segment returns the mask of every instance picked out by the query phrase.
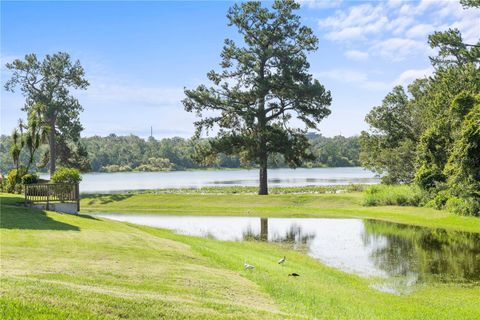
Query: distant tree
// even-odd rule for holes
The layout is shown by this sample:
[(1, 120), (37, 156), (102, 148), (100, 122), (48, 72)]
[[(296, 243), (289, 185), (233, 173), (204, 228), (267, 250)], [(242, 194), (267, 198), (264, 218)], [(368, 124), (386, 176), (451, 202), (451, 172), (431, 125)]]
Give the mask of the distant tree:
[(244, 41), (244, 46), (239, 46), (232, 40), (226, 39), (222, 53), (221, 72), (210, 71), (207, 78), (214, 83), (212, 87), (201, 85), (193, 90), (185, 90), (186, 97), (183, 101), (186, 111), (196, 113), (201, 119), (195, 123), (198, 136), (204, 130), (208, 131), (215, 126), (220, 127), (216, 139), (211, 139), (207, 153), (213, 154), (238, 154), (246, 161), (254, 161), (260, 166), (260, 178), (259, 195), (268, 195), (267, 168), (269, 155), (277, 153), (282, 155), (289, 166), (294, 167), (298, 166), (306, 159), (312, 159), (312, 155), (308, 152), (309, 143), (305, 136), (306, 130), (298, 129), (291, 126), (290, 120), (295, 117), (305, 124), (306, 128), (316, 129), (319, 122), (330, 113), (331, 94), (316, 80), (308, 73), (309, 65), (306, 54), (316, 50), (318, 41), (310, 28), (301, 25), (300, 17), (293, 12), (299, 8), (299, 4), (291, 0), (277, 1), (272, 4), (272, 10), (262, 7), (261, 2), (250, 1), (231, 7), (227, 15), (230, 26), (236, 26)]
[(51, 55), (46, 55), (43, 61), (39, 61), (34, 53), (26, 55), (24, 60), (16, 59), (11, 63), (7, 63), (6, 67), (14, 72), (11, 78), (5, 85), (6, 90), (13, 91), (18, 86), (27, 100), (23, 110), (29, 113), (34, 105), (41, 104), (45, 107), (42, 112), (42, 117), (49, 127), (48, 141), (49, 145), (48, 160), (50, 164), (50, 175), (55, 172), (57, 157), (57, 142), (64, 143), (68, 141), (77, 142), (83, 129), (80, 123), (79, 114), (83, 109), (76, 98), (71, 95), (69, 89), (86, 89), (89, 84), (84, 78), (84, 70), (77, 59), (73, 64), (68, 53), (61, 52)]
[(327, 138), (319, 135), (317, 136), (310, 136), (311, 141), (311, 152), (315, 157), (315, 161), (311, 164), (314, 166), (341, 167), (357, 166), (360, 165), (359, 159), (360, 146), (358, 136), (350, 137), (336, 136), (331, 138)]
[(408, 183), (412, 182), (415, 174), (415, 145), (418, 140), (420, 121), (417, 115), (416, 110), (402, 87), (398, 86), (384, 98), (382, 105), (373, 108), (367, 115), (365, 120), (370, 126), (370, 132), (363, 131), (360, 138), (362, 149), (360, 156), (363, 166), (384, 175), (382, 180), (387, 183)]

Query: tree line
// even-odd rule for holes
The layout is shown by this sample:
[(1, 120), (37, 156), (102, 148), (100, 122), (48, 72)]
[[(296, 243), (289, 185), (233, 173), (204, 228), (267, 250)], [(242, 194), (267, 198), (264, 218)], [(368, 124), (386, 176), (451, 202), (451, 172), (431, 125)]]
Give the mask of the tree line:
[[(480, 41), (473, 43), (466, 43), (458, 29), (450, 29), (442, 32), (435, 32), (429, 36), (428, 42), (431, 47), (437, 50), (438, 54), (430, 58), (434, 71), (430, 77), (418, 79), (406, 88), (398, 85), (385, 97), (381, 105), (373, 108), (366, 117), (366, 121), (370, 126), (370, 130), (362, 133), (360, 139), (362, 149), (360, 157), (362, 165), (383, 175), (382, 182), (389, 184), (417, 184), (424, 192), (423, 204), (440, 209), (446, 208), (457, 213), (480, 216)], [(461, 1), (464, 7), (480, 7), (480, 0)]]
[[(228, 155), (221, 153), (216, 157), (204, 158), (200, 150), (208, 143), (208, 139), (187, 139), (179, 137), (156, 139), (152, 137), (144, 139), (134, 135), (122, 136), (111, 134), (104, 137), (99, 136), (85, 137), (80, 138), (78, 144), (86, 155), (86, 159), (78, 163), (75, 167), (85, 172), (160, 171), (217, 168), (253, 168), (258, 166), (255, 162), (247, 162), (238, 155)], [(360, 165), (359, 157), (360, 149), (359, 137), (345, 137), (341, 136), (327, 137), (314, 133), (310, 133), (306, 136), (309, 142), (309, 153), (313, 154), (314, 160), (303, 163), (305, 167), (332, 167), (355, 166)], [(0, 170), (4, 173), (16, 167), (9, 152), (13, 144), (13, 136), (1, 135), (0, 140)], [(37, 170), (46, 172), (48, 168), (42, 160), (42, 155), (48, 151), (48, 144), (41, 144), (34, 156), (31, 168)], [(289, 167), (284, 158), (279, 154), (272, 154), (269, 160), (269, 167)], [(27, 167), (30, 155), (26, 152), (22, 152), (17, 165)]]

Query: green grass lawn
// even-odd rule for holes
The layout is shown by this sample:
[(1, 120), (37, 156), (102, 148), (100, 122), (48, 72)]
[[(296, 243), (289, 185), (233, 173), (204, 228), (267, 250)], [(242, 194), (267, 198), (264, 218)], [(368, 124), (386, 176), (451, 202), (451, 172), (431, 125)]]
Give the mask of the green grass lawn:
[[(82, 215), (77, 216), (22, 208), (14, 204), (21, 198), (1, 194), (0, 234), (1, 238), (1, 261), (0, 318), (8, 319), (262, 319), (477, 319), (480, 312), (480, 287), (442, 284), (419, 286), (413, 293), (399, 296), (380, 292), (369, 287), (373, 281), (327, 267), (303, 254), (278, 245), (258, 242), (227, 242), (177, 235), (165, 230), (139, 226)], [(332, 214), (344, 216), (349, 212), (341, 213), (341, 201), (350, 202), (351, 210), (360, 209), (358, 195), (324, 196), (314, 198), (235, 196), (215, 199), (198, 197), (172, 198), (150, 195), (126, 197), (114, 196), (82, 200), (83, 209), (106, 208), (116, 211), (124, 204), (133, 208), (164, 208), (156, 213), (166, 213), (177, 204), (176, 214), (199, 212), (204, 208), (211, 208), (209, 214), (254, 214), (284, 216), (291, 214), (298, 217), (305, 208), (308, 215), (316, 215), (337, 208)], [(393, 208), (391, 215), (406, 218), (414, 213), (411, 208)], [(425, 221), (439, 212), (426, 210), (421, 212)], [(253, 270), (243, 271), (244, 259), (257, 267)], [(287, 255), (287, 263), (283, 268), (275, 262), (283, 255)], [(447, 215), (439, 221), (444, 224), (457, 219)], [(293, 271), (302, 274), (298, 279), (286, 275)], [(459, 220), (455, 225), (465, 228), (467, 221)], [(387, 208), (375, 208), (374, 212), (386, 212)], [(156, 202), (140, 206), (149, 199)]]
[(109, 212), (133, 214), (198, 215), (282, 217), (347, 217), (368, 218), (394, 222), (433, 227), (439, 227), (451, 230), (459, 230), (480, 232), (480, 219), (472, 217), (465, 217), (452, 214), (445, 211), (440, 211), (429, 208), (392, 206), (368, 207), (362, 206), (363, 194), (359, 192), (337, 194), (275, 194), (267, 196), (261, 196), (250, 194), (143, 194), (86, 195), (82, 197), (81, 210), (86, 213), (103, 212)]

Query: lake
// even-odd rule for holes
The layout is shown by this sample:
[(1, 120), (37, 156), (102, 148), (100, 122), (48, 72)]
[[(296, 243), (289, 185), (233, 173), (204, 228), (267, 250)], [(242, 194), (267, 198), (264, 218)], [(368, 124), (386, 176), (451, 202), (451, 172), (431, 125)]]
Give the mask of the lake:
[(100, 214), (101, 217), (172, 230), (179, 234), (204, 237), (227, 241), (236, 241), (255, 240), (286, 244), (295, 250), (299, 250), (327, 265), (344, 271), (366, 277), (381, 278), (371, 286), (379, 290), (392, 293), (405, 293), (410, 291), (415, 284), (430, 283), (480, 284), (480, 234), (464, 232), (448, 232), (442, 229), (433, 229), (372, 220), (357, 219), (309, 218), (282, 218), (179, 216)]
[[(156, 189), (165, 188), (195, 188), (217, 186), (258, 186), (258, 169), (250, 170), (175, 171), (167, 172), (133, 172), (111, 173), (91, 173), (83, 174), (80, 189), (82, 193), (105, 192), (116, 192), (128, 190)], [(338, 185), (351, 184), (374, 184), (379, 182), (378, 178), (371, 172), (359, 167), (342, 167), (340, 168), (326, 168), (270, 169), (268, 173), (269, 187), (282, 186)]]

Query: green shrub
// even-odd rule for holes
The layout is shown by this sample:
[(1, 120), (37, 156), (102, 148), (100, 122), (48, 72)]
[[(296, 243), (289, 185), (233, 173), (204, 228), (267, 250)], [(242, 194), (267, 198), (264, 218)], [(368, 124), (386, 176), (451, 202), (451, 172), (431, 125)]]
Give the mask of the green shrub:
[(39, 182), (39, 178), (37, 174), (33, 173), (31, 174), (25, 174), (22, 178), (21, 180), (23, 185), (28, 184), (34, 184)]
[(456, 213), (461, 209), (462, 205), (462, 201), (460, 198), (456, 197), (450, 197), (447, 201), (445, 205), (445, 209), (450, 212), (455, 213)]
[(365, 190), (366, 186), (361, 184), (350, 184), (346, 187), (346, 191), (349, 192), (361, 192)]
[(79, 170), (74, 168), (68, 168), (62, 167), (57, 169), (53, 175), (51, 179), (51, 183), (60, 183), (55, 188), (55, 193), (59, 200), (62, 202), (69, 199), (71, 194), (74, 189), (73, 184), (78, 184), (82, 179)]
[(133, 169), (133, 171), (138, 172), (155, 172), (164, 171), (168, 171), (171, 169), (167, 168), (164, 168), (155, 166), (148, 164), (143, 164)]
[(364, 200), (363, 204), (366, 206), (394, 205), (405, 206), (418, 206), (422, 199), (422, 191), (418, 186), (414, 185), (373, 185), (364, 190)]
[(68, 168), (62, 167), (58, 169), (57, 169), (51, 179), (51, 182), (56, 183), (76, 184), (80, 182), (82, 179), (79, 170), (74, 168)]
[(115, 164), (113, 165), (109, 165), (105, 166), (100, 169), (101, 172), (110, 172), (108, 173), (115, 172), (128, 172), (132, 171), (132, 169), (131, 167), (127, 165), (123, 166), (115, 165)]
[(8, 189), (8, 181), (3, 174), (0, 174), (0, 192), (9, 192), (7, 191)]
[(459, 215), (472, 216), (480, 216), (480, 202), (474, 200), (476, 199), (468, 198), (450, 197), (446, 203), (445, 208), (448, 211)]
[(22, 178), (27, 172), (26, 168), (20, 167), (18, 170), (16, 169), (11, 170), (8, 174), (7, 179), (7, 183), (8, 183), (7, 187), (7, 191), (11, 193), (20, 193), (22, 192), (22, 188), (21, 186), (22, 182)]
[(446, 204), (449, 199), (450, 194), (446, 191), (439, 191), (431, 202), (431, 206), (436, 209), (440, 210), (444, 209), (444, 208)]

